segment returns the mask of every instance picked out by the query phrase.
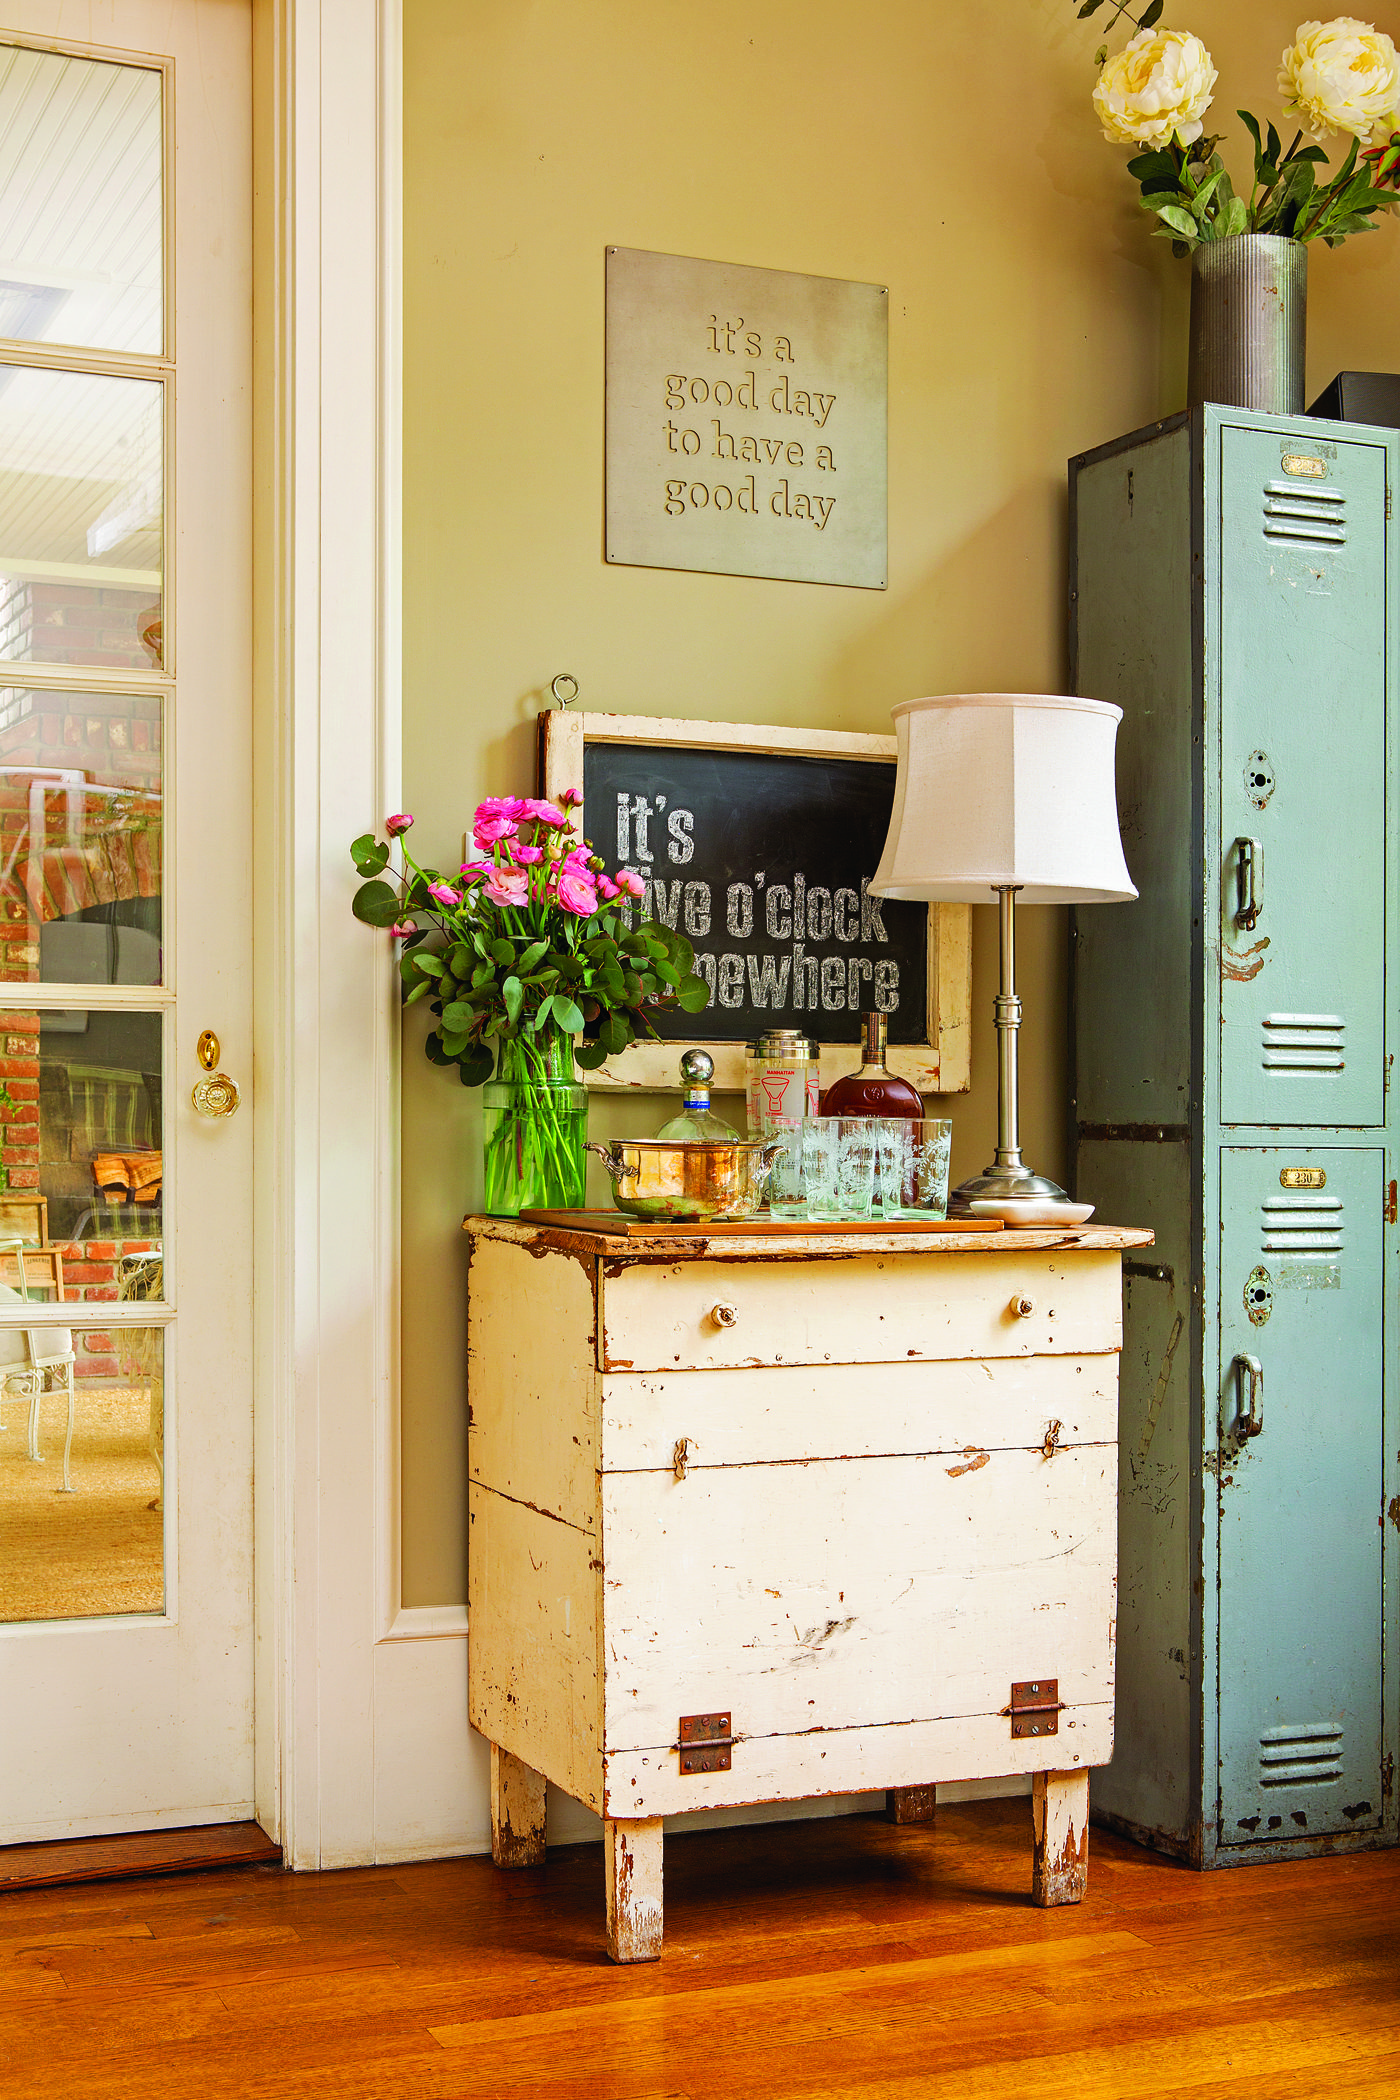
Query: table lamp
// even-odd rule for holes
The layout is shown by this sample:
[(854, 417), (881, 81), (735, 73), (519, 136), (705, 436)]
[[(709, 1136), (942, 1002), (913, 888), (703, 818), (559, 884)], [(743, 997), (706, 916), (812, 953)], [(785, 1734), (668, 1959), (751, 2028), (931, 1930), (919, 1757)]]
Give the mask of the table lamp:
[(1137, 897), (1123, 857), (1117, 818), (1114, 764), (1119, 707), (1087, 698), (1030, 694), (955, 694), (916, 699), (896, 705), (897, 777), (890, 827), (871, 891), (880, 896), (921, 901), (1000, 904), (1000, 990), (994, 1005), (999, 1054), (998, 1141), (992, 1165), (951, 1192), (949, 1212), (1052, 1220), (1075, 1210), (1062, 1188), (1024, 1165), (1019, 1147), (1018, 1038), (1022, 1008), (1015, 990), (1015, 903), (1123, 902)]

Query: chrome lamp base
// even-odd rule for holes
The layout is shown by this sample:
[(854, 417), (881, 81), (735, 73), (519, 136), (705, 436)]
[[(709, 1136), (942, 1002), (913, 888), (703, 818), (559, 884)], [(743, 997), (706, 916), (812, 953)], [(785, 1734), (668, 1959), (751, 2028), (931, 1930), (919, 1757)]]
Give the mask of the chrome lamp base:
[(1018, 1038), (1022, 1008), (1015, 990), (1015, 886), (998, 886), (1000, 925), (1000, 990), (995, 1002), (999, 1074), (998, 1103), (998, 1141), (994, 1161), (982, 1174), (969, 1178), (949, 1193), (948, 1216), (968, 1216), (975, 1202), (1015, 1203), (1021, 1200), (1038, 1207), (1061, 1204), (1081, 1217), (1084, 1213), (1058, 1184), (1026, 1167), (1021, 1157), (1019, 1141), (1018, 1071)]

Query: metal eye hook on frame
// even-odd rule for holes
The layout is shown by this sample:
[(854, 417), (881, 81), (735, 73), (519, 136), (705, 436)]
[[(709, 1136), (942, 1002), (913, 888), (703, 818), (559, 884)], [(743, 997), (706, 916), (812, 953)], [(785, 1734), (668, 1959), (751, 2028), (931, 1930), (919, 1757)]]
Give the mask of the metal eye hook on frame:
[(550, 697), (562, 710), (567, 708), (579, 697), (579, 682), (570, 674), (557, 674), (550, 682), (549, 691)]

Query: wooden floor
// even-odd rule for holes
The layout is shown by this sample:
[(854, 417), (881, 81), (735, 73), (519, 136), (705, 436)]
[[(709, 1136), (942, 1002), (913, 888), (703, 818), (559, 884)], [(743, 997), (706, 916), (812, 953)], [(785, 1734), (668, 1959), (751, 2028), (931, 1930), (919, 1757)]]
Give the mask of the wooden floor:
[(1281, 2100), (1400, 2095), (1400, 1853), (1392, 1851), (1201, 1876), (1094, 1832), (1089, 1901), (1075, 1910), (1031, 1909), (1029, 1803), (1021, 1800), (944, 1809), (933, 1831), (865, 1817), (681, 1836), (666, 1846), (667, 1951), (661, 1964), (617, 1970), (603, 1956), (603, 1866), (598, 1846), (556, 1851), (545, 1870), (503, 1875), (484, 1859), (296, 1877), (270, 1866), (0, 1896), (0, 2092), (27, 2100), (118, 2095), (124, 2100), (264, 2100), (264, 2096), (616, 2100), (825, 2100), (837, 2093), (891, 2100), (1139, 2100)]

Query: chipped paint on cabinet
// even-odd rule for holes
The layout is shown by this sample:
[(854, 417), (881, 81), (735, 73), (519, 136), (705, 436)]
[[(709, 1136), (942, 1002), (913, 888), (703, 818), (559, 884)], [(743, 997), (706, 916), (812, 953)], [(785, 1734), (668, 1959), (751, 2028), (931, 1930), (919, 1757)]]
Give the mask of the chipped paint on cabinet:
[(1076, 1190), (1105, 1214), (1143, 1216), (1158, 1234), (1152, 1259), (1125, 1263), (1120, 1448), (1118, 1749), (1093, 1786), (1095, 1813), (1133, 1835), (1208, 1867), (1395, 1841), (1398, 1808), (1384, 1782), (1394, 1750), (1397, 1616), (1397, 1537), (1381, 1520), (1400, 1483), (1400, 1454), (1382, 1335), (1397, 1311), (1389, 1059), (1398, 1017), (1387, 927), (1400, 925), (1394, 831), (1400, 550), (1392, 493), (1400, 473), (1400, 432), (1205, 406), (1071, 461), (1074, 689), (1121, 705), (1118, 801), (1137, 905), (1076, 911), (1073, 935)]
[[(1042, 1770), (1049, 1755), (1072, 1776), (1112, 1755), (1120, 1260), (1150, 1234), (1097, 1230), (1088, 1242), (1016, 1232), (954, 1250), (873, 1251), (815, 1230), (803, 1260), (753, 1259), (738, 1240), (698, 1241), (685, 1258), (601, 1236), (472, 1220), (469, 1308), (470, 1718), (498, 1750), (502, 1809), (529, 1798), (516, 1766), (545, 1775), (608, 1819), (610, 1945), (616, 1959), (647, 1959), (660, 1948), (660, 1816), (679, 1811)], [(678, 1754), (681, 1719), (723, 1715), (726, 1755), (687, 1772)], [(1012, 1733), (1012, 1686), (1055, 1682), (1036, 1734)], [(527, 1825), (497, 1839), (504, 1865), (535, 1857)], [(708, 1317), (716, 1303), (738, 1309), (733, 1328)], [(1031, 1316), (1009, 1311), (1017, 1295), (1036, 1301)]]

